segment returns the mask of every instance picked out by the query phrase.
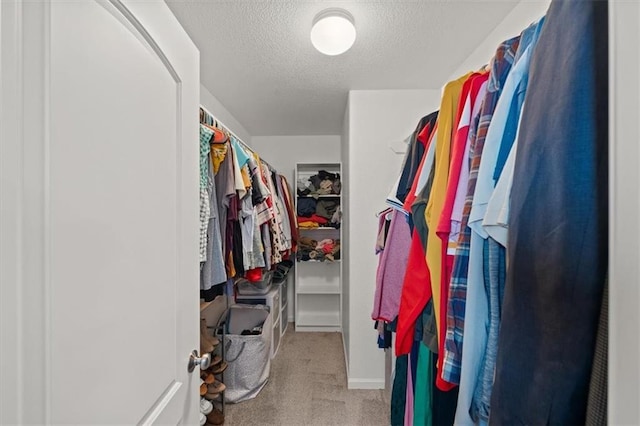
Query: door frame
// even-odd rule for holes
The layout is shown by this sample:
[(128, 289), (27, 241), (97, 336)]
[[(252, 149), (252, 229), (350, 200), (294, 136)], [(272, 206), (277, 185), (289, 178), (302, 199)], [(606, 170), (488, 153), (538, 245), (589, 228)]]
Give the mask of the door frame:
[(640, 85), (638, 81), (640, 70), (640, 4), (636, 1), (611, 0), (609, 4), (609, 254), (609, 379), (608, 411), (609, 423), (615, 425), (627, 425), (640, 423), (640, 316), (640, 289), (638, 285), (640, 273), (640, 174), (638, 164), (640, 160), (640, 121), (638, 116), (640, 109)]

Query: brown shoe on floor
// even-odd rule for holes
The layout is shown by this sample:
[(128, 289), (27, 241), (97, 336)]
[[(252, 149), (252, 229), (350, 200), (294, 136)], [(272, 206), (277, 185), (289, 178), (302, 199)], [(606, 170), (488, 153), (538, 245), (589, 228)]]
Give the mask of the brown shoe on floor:
[(216, 380), (214, 383), (208, 385), (207, 389), (207, 393), (209, 393), (214, 394), (223, 392), (226, 388), (225, 384), (221, 382)]
[(210, 401), (218, 400), (221, 394), (219, 393), (213, 393), (207, 392), (206, 394), (205, 392), (204, 398)]
[(208, 342), (208, 343), (214, 347), (215, 347), (220, 343), (219, 339), (211, 335), (207, 326), (205, 318), (201, 318), (201, 339), (203, 339)]
[(204, 383), (209, 384), (211, 384), (215, 382), (215, 378), (213, 374), (206, 371), (201, 372), (203, 373), (201, 377), (204, 381)]
[(200, 386), (200, 396), (204, 396), (207, 392), (207, 390), (208, 388), (206, 383), (202, 383)]
[(224, 424), (224, 415), (220, 410), (216, 408), (211, 413), (207, 415), (207, 423), (211, 424), (212, 425), (220, 425)]
[(207, 336), (202, 332), (202, 328), (201, 326), (200, 343), (200, 355), (202, 356), (206, 353), (211, 353), (214, 349), (214, 347), (207, 338)]
[(226, 361), (224, 361), (220, 363), (220, 364), (209, 369), (208, 371), (213, 374), (216, 375), (220, 374), (225, 371), (228, 365)]

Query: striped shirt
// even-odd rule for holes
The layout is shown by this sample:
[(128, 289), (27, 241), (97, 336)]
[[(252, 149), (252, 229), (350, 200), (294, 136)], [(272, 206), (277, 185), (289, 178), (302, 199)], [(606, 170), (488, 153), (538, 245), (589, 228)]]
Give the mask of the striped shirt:
[(470, 129), (470, 133), (475, 130), (475, 140), (472, 140), (470, 162), (470, 170), (467, 194), (463, 211), (463, 216), (455, 256), (449, 291), (445, 344), (445, 350), (441, 375), (444, 381), (456, 384), (460, 383), (467, 284), (471, 231), (468, 224), (485, 138), (498, 100), (504, 83), (514, 61), (519, 43), (519, 36), (504, 42), (499, 46), (493, 59), (486, 94), (480, 114), (477, 118), (477, 128)]

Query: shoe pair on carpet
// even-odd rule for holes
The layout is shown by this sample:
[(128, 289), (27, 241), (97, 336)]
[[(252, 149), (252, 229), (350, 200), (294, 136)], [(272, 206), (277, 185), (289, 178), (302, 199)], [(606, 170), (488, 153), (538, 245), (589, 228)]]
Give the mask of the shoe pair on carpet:
[(216, 425), (220, 425), (224, 424), (224, 414), (218, 409), (213, 407), (213, 404), (209, 401), (201, 397), (200, 406), (200, 425), (203, 426), (207, 424)]

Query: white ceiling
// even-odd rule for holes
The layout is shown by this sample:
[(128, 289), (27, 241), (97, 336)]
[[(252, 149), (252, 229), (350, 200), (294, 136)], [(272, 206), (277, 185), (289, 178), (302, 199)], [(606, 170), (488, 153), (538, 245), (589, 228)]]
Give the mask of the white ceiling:
[[(201, 81), (252, 135), (295, 135), (340, 134), (349, 89), (439, 89), (455, 69), (517, 4), (516, 0), (447, 0), (370, 0), (332, 1), (310, 0), (167, 0), (168, 5), (201, 51)], [(357, 31), (357, 39), (352, 49), (343, 55), (332, 57), (322, 55), (312, 47), (309, 37), (312, 20), (317, 13), (328, 7), (342, 7), (354, 15)]]

